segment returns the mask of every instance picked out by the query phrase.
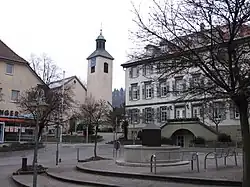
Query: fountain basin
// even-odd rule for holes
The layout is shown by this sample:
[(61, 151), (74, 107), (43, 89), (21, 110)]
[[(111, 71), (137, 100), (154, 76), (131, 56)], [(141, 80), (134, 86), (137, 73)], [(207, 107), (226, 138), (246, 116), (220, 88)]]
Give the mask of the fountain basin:
[(146, 146), (140, 145), (125, 145), (124, 148), (124, 159), (123, 157), (124, 162), (133, 163), (150, 163), (150, 159), (153, 154), (156, 154), (156, 159), (159, 160), (163, 160), (166, 162), (177, 162), (181, 160), (181, 155), (179, 151), (180, 151), (180, 146), (176, 146), (164, 145), (157, 147)]

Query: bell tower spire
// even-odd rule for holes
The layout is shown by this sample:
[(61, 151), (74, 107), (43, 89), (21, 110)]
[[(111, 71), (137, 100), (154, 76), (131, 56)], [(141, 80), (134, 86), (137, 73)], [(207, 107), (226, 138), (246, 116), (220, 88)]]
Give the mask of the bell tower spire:
[(100, 33), (96, 40), (96, 50), (105, 50), (105, 43), (106, 41), (103, 35), (102, 34), (102, 27), (100, 30)]

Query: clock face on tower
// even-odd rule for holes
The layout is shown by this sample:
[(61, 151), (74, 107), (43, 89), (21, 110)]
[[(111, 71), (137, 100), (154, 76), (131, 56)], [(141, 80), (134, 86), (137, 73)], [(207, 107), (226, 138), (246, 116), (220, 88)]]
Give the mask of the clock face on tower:
[(96, 66), (96, 58), (95, 57), (91, 59), (90, 67), (92, 67)]

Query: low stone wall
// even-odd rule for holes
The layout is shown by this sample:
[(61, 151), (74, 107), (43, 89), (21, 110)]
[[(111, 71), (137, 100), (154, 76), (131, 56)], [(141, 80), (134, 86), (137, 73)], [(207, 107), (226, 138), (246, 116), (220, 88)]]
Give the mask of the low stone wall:
[[(34, 145), (35, 147), (34, 143), (21, 143), (15, 142), (17, 143), (11, 143), (8, 145), (4, 145), (1, 147), (0, 148), (0, 152), (16, 151), (29, 150), (34, 149)], [(39, 143), (38, 146), (38, 148), (42, 148), (46, 146), (43, 145), (43, 143)]]
[[(62, 137), (62, 142), (65, 143), (84, 143), (86, 142), (86, 138), (84, 136), (70, 135), (65, 135), (63, 136)], [(57, 139), (54, 135), (52, 136), (43, 137), (42, 140), (43, 142), (47, 141), (48, 142), (57, 142)], [(89, 136), (89, 141), (87, 142), (94, 142), (95, 138), (94, 134)], [(97, 141), (99, 142), (103, 140), (102, 136), (98, 135), (97, 137)]]

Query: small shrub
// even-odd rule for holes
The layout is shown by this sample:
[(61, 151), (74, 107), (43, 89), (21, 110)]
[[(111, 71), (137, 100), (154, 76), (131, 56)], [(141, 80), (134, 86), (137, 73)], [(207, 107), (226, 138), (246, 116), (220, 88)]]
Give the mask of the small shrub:
[(193, 141), (192, 142), (192, 143), (200, 145), (204, 145), (206, 141), (205, 140), (203, 137), (195, 137)]
[(231, 137), (231, 136), (224, 133), (220, 133), (222, 134), (219, 134), (217, 139), (219, 143), (220, 142), (232, 142)]
[(170, 145), (174, 145), (174, 142), (171, 138), (161, 137), (161, 144)]

